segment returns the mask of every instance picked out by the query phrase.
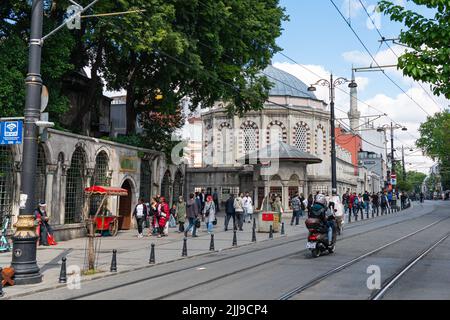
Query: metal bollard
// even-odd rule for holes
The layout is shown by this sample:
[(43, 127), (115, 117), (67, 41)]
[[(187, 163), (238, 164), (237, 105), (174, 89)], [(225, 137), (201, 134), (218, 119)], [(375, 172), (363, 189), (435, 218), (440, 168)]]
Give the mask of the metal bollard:
[(150, 255), (149, 264), (154, 264), (155, 262), (155, 245), (153, 242), (151, 245), (151, 250)]
[(214, 238), (214, 234), (211, 234), (211, 239), (210, 246), (209, 250), (211, 251), (215, 251)]
[(281, 235), (285, 235), (285, 224), (283, 221), (281, 231)]
[(233, 235), (233, 239), (232, 246), (237, 246), (237, 239), (236, 230), (234, 230), (233, 233), (234, 233)]
[(256, 228), (253, 228), (252, 231), (252, 242), (256, 242), (257, 241), (256, 236)]
[(253, 218), (253, 229), (256, 229), (256, 220), (257, 219)]
[(2, 269), (0, 266), (0, 297), (3, 297), (4, 295), (2, 281), (3, 283)]
[(351, 223), (351, 212), (349, 212), (348, 217), (348, 223)]
[(182, 253), (182, 257), (186, 257), (188, 256), (187, 251), (187, 239), (186, 236), (183, 240), (183, 246)]
[(273, 227), (271, 224), (270, 226), (269, 239), (273, 239)]
[(62, 259), (61, 271), (60, 269), (59, 283), (67, 283), (67, 279), (66, 264), (66, 259), (64, 256)]
[(117, 272), (117, 256), (116, 258), (117, 251), (115, 248), (113, 251), (112, 259), (111, 263), (110, 272)]

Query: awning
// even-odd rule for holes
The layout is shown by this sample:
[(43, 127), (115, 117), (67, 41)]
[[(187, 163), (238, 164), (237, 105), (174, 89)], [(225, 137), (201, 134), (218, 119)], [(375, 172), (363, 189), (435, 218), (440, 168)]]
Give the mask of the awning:
[(92, 186), (88, 188), (85, 188), (85, 193), (88, 194), (113, 195), (111, 196), (126, 196), (128, 195), (128, 191), (126, 189), (115, 187), (96, 186)]

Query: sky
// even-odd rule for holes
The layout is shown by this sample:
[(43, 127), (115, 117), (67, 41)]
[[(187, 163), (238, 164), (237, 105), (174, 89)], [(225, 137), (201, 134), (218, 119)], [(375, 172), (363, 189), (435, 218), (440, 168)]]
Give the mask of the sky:
[[(282, 54), (277, 54), (272, 61), (273, 65), (296, 76), (309, 85), (316, 82), (320, 77), (329, 79), (331, 72), (336, 77), (351, 77), (352, 68), (377, 66), (330, 0), (280, 0), (280, 5), (286, 8), (290, 21), (283, 23), (283, 35), (277, 40), (277, 44), (283, 49)], [(427, 84), (415, 82), (410, 78), (405, 77), (395, 68), (386, 68), (386, 73), (401, 89), (394, 84), (381, 72), (356, 72), (356, 81), (358, 85), (358, 98), (372, 107), (359, 102), (358, 107), (363, 116), (386, 113), (389, 117), (383, 117), (373, 123), (377, 126), (387, 124), (393, 120), (408, 128), (407, 133), (396, 129), (394, 145), (404, 145), (407, 151), (405, 160), (407, 170), (415, 170), (427, 173), (433, 161), (422, 156), (420, 151), (410, 152), (409, 147), (415, 147), (414, 141), (419, 137), (418, 129), (421, 123), (426, 121), (427, 113), (432, 114), (450, 106), (450, 101), (442, 97), (437, 97), (432, 94)], [(361, 0), (372, 18), (369, 18), (359, 0), (333, 0), (373, 56), (379, 65), (397, 65), (397, 56), (402, 54), (406, 48), (389, 42), (390, 49), (385, 43), (379, 42), (380, 37), (373, 23), (375, 23), (379, 31), (386, 39), (396, 38), (403, 26), (376, 12), (377, 0)], [(350, 96), (336, 89), (336, 117), (344, 118), (349, 109)], [(418, 7), (406, 0), (395, 0), (396, 3), (429, 16), (433, 13), (426, 8)], [(317, 97), (329, 102), (328, 91), (324, 88), (316, 92)], [(339, 88), (348, 92), (348, 86), (344, 85)], [(401, 155), (397, 151), (396, 158)]]

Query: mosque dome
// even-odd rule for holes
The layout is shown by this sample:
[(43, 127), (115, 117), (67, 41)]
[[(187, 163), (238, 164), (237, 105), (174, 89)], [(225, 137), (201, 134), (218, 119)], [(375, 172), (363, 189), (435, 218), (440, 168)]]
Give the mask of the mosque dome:
[(308, 91), (308, 86), (298, 78), (290, 74), (271, 65), (270, 65), (264, 70), (264, 74), (267, 78), (273, 85), (269, 92), (269, 96), (289, 96), (293, 97), (306, 98), (318, 100), (314, 93)]

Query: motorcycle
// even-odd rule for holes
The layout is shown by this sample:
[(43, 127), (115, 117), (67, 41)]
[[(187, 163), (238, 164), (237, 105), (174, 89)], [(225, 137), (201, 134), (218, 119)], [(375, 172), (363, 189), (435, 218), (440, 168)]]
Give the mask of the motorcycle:
[(328, 219), (334, 223), (333, 233), (333, 237), (331, 245), (329, 244), (328, 235), (328, 226), (323, 224), (321, 220), (316, 218), (309, 218), (304, 222), (308, 230), (309, 230), (308, 241), (305, 247), (310, 250), (313, 258), (319, 257), (322, 253), (327, 251), (331, 254), (335, 251), (336, 237), (336, 222), (334, 216), (330, 216)]

